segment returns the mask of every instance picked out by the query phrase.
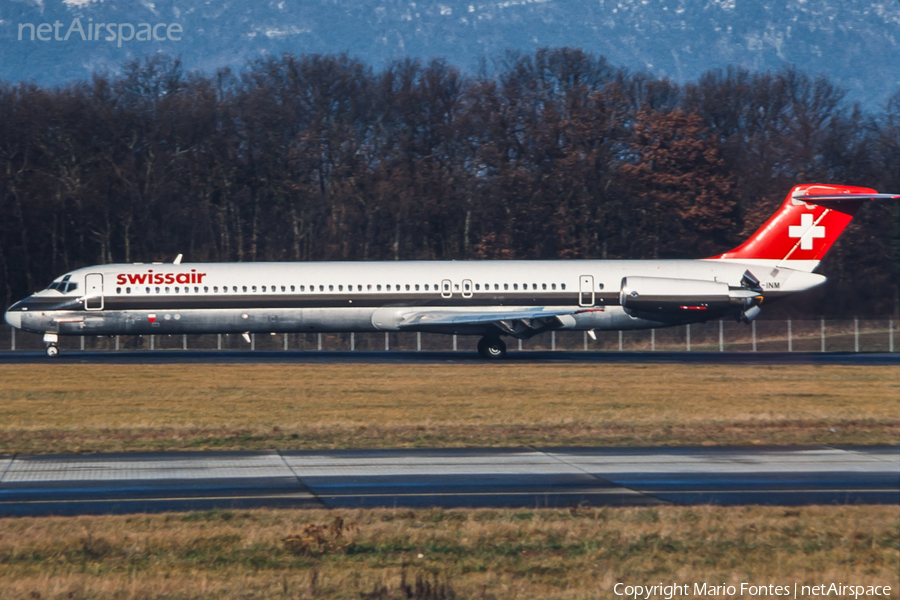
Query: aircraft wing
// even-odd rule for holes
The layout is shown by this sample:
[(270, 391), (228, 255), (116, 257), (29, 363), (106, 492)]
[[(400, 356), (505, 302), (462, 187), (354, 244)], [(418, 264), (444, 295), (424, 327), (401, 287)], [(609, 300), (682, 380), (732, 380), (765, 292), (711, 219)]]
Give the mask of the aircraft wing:
[(574, 324), (573, 314), (604, 309), (576, 307), (537, 307), (519, 310), (498, 311), (494, 310), (475, 311), (471, 310), (424, 310), (407, 313), (398, 324), (398, 328), (409, 330), (453, 330), (457, 328), (476, 328), (493, 329), (505, 334), (526, 337), (548, 330)]

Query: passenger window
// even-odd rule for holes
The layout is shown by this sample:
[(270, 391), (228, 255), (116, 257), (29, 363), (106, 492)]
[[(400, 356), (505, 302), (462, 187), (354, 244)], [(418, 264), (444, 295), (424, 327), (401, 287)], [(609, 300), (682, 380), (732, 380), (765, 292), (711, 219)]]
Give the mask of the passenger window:
[(357, 287), (358, 291), (362, 291), (363, 287), (360, 283)]
[(429, 290), (429, 286), (428, 284), (424, 284), (424, 290), (427, 291)]
[(129, 294), (131, 293), (131, 289), (130, 287), (126, 287), (126, 293)]
[(218, 293), (218, 286), (214, 286), (213, 291), (216, 293)]
[(566, 284), (562, 283), (561, 286), (561, 290), (565, 290), (566, 288)]
[(208, 286), (204, 286), (204, 293), (208, 293), (209, 289)]
[(505, 283), (503, 285), (503, 289), (506, 290), (510, 289), (509, 288), (509, 285)]
[(281, 287), (281, 291), (284, 292), (286, 291), (286, 288), (283, 284)]
[(535, 283), (532, 284), (532, 289), (535, 290), (537, 290), (537, 284)]
[[(262, 292), (265, 292), (266, 290), (266, 286), (262, 286), (261, 289)], [(254, 286), (254, 290), (255, 292), (255, 288)]]
[(604, 284), (603, 283), (599, 283), (598, 285), (598, 289), (601, 290), (605, 289), (604, 288)]
[(469, 291), (470, 289), (470, 284), (468, 283), (464, 283), (464, 289), (465, 291)]
[(116, 289), (116, 293), (119, 294), (121, 294), (121, 287), (117, 287)]
[(454, 289), (458, 291), (459, 291), (459, 284), (454, 284)]
[(475, 283), (477, 284), (475, 284), (475, 289), (476, 291), (480, 290), (480, 284)]
[(548, 284), (544, 283), (542, 285), (542, 290), (546, 290), (547, 289), (547, 285)]
[(324, 291), (324, 285), (321, 285), (320, 283), (319, 287), (319, 291)]
[(177, 285), (174, 289), (175, 293), (179, 293), (179, 288)]
[(147, 287), (146, 289), (146, 293), (148, 294), (151, 293), (151, 288)]
[(518, 290), (518, 284), (516, 283), (513, 284), (513, 289), (516, 290)]
[(160, 287), (156, 287), (155, 290), (155, 291), (157, 294), (160, 293)]
[(494, 290), (499, 290), (499, 284), (494, 284)]
[(170, 293), (170, 289), (169, 287), (165, 287), (165, 293), (168, 294)]
[(247, 292), (247, 286), (242, 286), (242, 288), (243, 292)]
[(382, 286), (379, 284), (375, 287), (377, 287), (377, 291), (381, 291)]
[[(343, 291), (343, 285), (339, 285), (338, 287), (339, 291)], [(330, 288), (331, 290), (331, 285)]]
[(370, 291), (372, 289), (372, 285), (371, 284), (367, 284), (367, 291)]
[(410, 286), (411, 285), (407, 284), (406, 283), (405, 288), (408, 292), (410, 290)]
[(392, 285), (388, 284), (386, 286), (386, 291), (390, 291), (391, 290), (391, 286)]
[(551, 284), (551, 290), (556, 290), (556, 284), (555, 283)]

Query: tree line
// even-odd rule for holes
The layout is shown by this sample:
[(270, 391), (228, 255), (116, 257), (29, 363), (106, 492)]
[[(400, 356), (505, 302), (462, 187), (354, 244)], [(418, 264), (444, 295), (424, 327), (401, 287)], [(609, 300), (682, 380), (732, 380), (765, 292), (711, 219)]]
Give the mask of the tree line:
[[(52, 89), (29, 83), (0, 84), (0, 295), (7, 304), (40, 288), (65, 271), (94, 263), (167, 261), (182, 252), (186, 261), (628, 258), (692, 258), (712, 255), (735, 247), (769, 217), (793, 185), (808, 182), (840, 183), (900, 192), (900, 91), (874, 112), (846, 102), (842, 88), (792, 68), (762, 73), (736, 68), (712, 71), (684, 85), (611, 66), (603, 57), (565, 47), (509, 56), (469, 76), (442, 60), (402, 60), (378, 71), (347, 55), (273, 56), (252, 61), (242, 70), (223, 69), (212, 75), (184, 72), (178, 58), (155, 56), (125, 65), (122, 72)], [(790, 310), (808, 315), (895, 315), (900, 305), (900, 213), (895, 203), (866, 204), (821, 267), (830, 284)]]

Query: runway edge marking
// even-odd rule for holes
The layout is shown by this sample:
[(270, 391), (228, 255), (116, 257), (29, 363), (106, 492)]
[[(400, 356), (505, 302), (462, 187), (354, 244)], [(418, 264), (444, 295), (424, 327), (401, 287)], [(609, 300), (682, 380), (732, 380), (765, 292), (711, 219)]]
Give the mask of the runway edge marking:
[(567, 466), (579, 471), (592, 478), (603, 483), (608, 484), (609, 488), (604, 488), (618, 491), (618, 493), (627, 494), (632, 494), (649, 498), (655, 501), (659, 504), (672, 504), (672, 502), (661, 499), (645, 492), (622, 486), (612, 481), (599, 476), (595, 473), (590, 472), (579, 465), (568, 462), (553, 452), (533, 447), (529, 448)]
[(313, 493), (285, 458), (280, 449), (274, 451), (288, 470), (290, 471), (303, 491), (307, 494), (309, 498), (314, 500), (321, 505), (321, 508), (328, 508), (328, 507), (317, 494)]

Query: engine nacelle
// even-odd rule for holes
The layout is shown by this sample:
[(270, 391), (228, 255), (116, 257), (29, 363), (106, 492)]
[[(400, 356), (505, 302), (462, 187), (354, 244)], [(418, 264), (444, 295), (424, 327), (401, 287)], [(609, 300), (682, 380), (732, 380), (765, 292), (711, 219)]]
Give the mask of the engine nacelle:
[(741, 287), (733, 288), (726, 283), (714, 281), (645, 277), (627, 277), (622, 280), (620, 303), (629, 312), (689, 315), (695, 311), (721, 314), (734, 309), (743, 309), (752, 306), (759, 295), (756, 291)]

